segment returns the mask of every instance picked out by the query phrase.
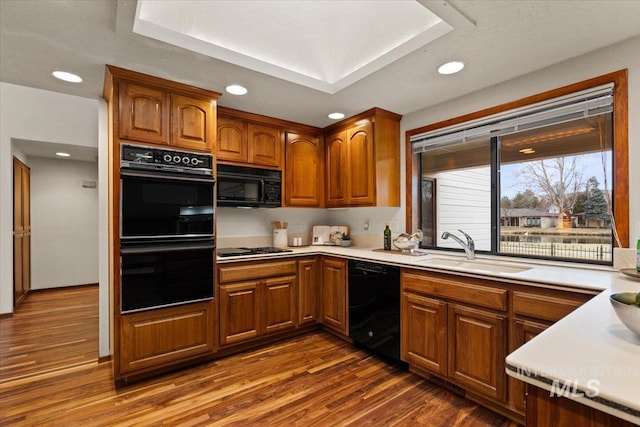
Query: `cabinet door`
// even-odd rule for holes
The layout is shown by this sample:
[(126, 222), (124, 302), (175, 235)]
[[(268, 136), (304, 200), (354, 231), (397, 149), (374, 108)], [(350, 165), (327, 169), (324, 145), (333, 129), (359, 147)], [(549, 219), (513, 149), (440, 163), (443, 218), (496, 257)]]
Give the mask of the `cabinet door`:
[(263, 332), (270, 333), (293, 328), (296, 326), (296, 276), (282, 277), (267, 279), (262, 283), (263, 289), (262, 297), (263, 317)]
[(285, 168), (285, 204), (289, 206), (312, 207), (323, 207), (323, 161), (324, 153), (321, 139), (316, 136), (300, 134), (287, 133), (285, 151), (286, 155)]
[(346, 260), (331, 258), (323, 258), (322, 265), (322, 320), (324, 325), (329, 327), (344, 335), (348, 335), (348, 313), (347, 309), (348, 305), (347, 298), (347, 264)]
[[(546, 324), (516, 318), (513, 322), (514, 344), (513, 351), (526, 343), (545, 330), (549, 326)], [(525, 391), (525, 383), (509, 376), (509, 400), (515, 409), (523, 413), (525, 410), (525, 402), (526, 398)]]
[(402, 360), (410, 364), (444, 376), (447, 376), (447, 338), (446, 334), (447, 324), (447, 303), (415, 294), (404, 292), (402, 296), (402, 322), (401, 326), (402, 340)]
[(121, 328), (120, 343), (120, 371), (124, 373), (140, 369), (153, 368), (215, 352), (214, 335), (213, 302), (209, 301), (131, 314), (122, 315), (120, 319)]
[(119, 109), (120, 129), (120, 138), (124, 139), (161, 144), (169, 144), (170, 136), (170, 97), (168, 92), (135, 84), (121, 80), (119, 88), (120, 104)]
[(219, 286), (220, 314), (220, 346), (244, 341), (257, 337), (260, 333), (260, 307), (259, 282), (246, 282)]
[(171, 97), (171, 144), (177, 147), (211, 153), (214, 136), (213, 126), (215, 122), (214, 111), (214, 102), (191, 98), (173, 94)]
[(348, 175), (347, 184), (347, 204), (358, 206), (375, 204), (375, 169), (373, 141), (370, 122), (362, 125), (351, 128), (347, 130), (348, 155), (348, 161), (346, 170)]
[(216, 156), (216, 160), (224, 160), (247, 163), (248, 158), (247, 138), (246, 129), (246, 125), (242, 120), (223, 117), (218, 117), (217, 122), (217, 133)]
[(347, 156), (348, 152), (347, 148), (346, 135), (344, 132), (338, 132), (326, 137), (326, 203), (327, 207), (345, 206), (347, 202), (347, 175), (346, 171), (347, 165)]
[(505, 388), (506, 377), (505, 370), (506, 336), (506, 320), (505, 316), (457, 304), (450, 304), (448, 310), (448, 327), (449, 331), (448, 344), (448, 375), (471, 390), (479, 392), (489, 397), (501, 400), (505, 399)]
[(318, 260), (315, 258), (298, 261), (298, 324), (303, 325), (309, 323), (314, 323), (318, 321), (319, 286), (320, 281)]
[(252, 164), (277, 167), (282, 170), (283, 162), (283, 142), (281, 139), (279, 129), (273, 127), (248, 123), (248, 162)]

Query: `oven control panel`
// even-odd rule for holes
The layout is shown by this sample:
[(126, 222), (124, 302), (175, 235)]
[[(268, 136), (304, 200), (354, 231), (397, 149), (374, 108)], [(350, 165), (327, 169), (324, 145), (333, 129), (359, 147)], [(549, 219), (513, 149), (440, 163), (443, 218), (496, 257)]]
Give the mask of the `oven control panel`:
[(123, 144), (121, 154), (121, 168), (128, 168), (151, 169), (162, 169), (175, 172), (203, 174), (212, 174), (213, 159), (212, 155), (166, 149)]

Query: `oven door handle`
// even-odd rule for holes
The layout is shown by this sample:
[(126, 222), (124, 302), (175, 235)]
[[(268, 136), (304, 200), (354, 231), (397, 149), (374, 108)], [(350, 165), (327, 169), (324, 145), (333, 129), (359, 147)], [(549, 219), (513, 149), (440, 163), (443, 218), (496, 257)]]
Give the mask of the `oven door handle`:
[(196, 182), (209, 183), (213, 184), (215, 180), (212, 176), (210, 177), (178, 176), (174, 174), (168, 174), (165, 172), (149, 172), (137, 170), (134, 171), (126, 169), (121, 169), (120, 173), (122, 177), (133, 177), (146, 178), (163, 179), (177, 181)]
[(152, 246), (148, 246), (126, 247), (121, 248), (120, 253), (124, 255), (128, 254), (151, 253), (178, 252), (184, 251), (199, 250), (212, 250), (216, 248), (214, 242), (209, 244), (196, 244), (174, 245)]

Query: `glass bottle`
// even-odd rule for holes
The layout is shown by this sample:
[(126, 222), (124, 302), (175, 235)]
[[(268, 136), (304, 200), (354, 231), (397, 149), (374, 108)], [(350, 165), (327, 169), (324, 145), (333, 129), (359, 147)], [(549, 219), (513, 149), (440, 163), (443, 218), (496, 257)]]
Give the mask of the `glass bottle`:
[(391, 250), (391, 231), (388, 224), (386, 224), (386, 227), (383, 234), (384, 234), (384, 250)]

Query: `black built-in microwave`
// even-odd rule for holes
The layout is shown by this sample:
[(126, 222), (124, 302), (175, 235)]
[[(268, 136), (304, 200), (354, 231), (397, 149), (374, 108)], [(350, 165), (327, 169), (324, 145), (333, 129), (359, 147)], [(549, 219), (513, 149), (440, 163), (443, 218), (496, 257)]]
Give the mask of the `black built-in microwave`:
[(217, 206), (246, 207), (280, 207), (282, 204), (281, 198), (282, 192), (281, 188), (282, 184), (281, 171), (248, 167), (244, 167), (229, 165), (217, 165)]

